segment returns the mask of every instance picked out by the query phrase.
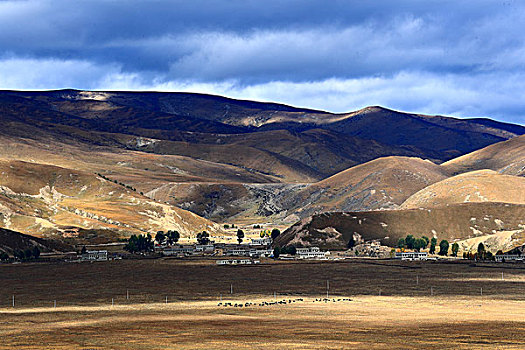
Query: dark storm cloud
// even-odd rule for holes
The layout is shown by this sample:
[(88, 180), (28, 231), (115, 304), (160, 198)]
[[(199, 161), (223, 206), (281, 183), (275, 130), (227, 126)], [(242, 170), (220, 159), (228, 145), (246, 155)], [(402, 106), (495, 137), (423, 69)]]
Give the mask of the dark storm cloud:
[(381, 104), (397, 109), (468, 116), (488, 116), (523, 123), (522, 111), (525, 103), (522, 79), (525, 66), (525, 8), (519, 1), (293, 1), (91, 1), (0, 1), (0, 88), (18, 88), (151, 89), (204, 91), (244, 98), (267, 99), (337, 111), (344, 111), (372, 104)]

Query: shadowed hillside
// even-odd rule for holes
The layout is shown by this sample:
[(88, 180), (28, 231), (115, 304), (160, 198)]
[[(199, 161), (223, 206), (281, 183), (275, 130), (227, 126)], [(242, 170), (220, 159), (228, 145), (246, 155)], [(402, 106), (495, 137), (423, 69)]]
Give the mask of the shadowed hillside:
[(483, 237), (488, 238), (501, 232), (507, 234), (504, 241), (499, 248), (509, 249), (516, 246), (521, 246), (525, 241), (525, 205), (521, 205), (498, 203), (463, 203), (434, 208), (359, 212), (340, 212), (319, 214), (302, 220), (285, 231), (276, 241), (276, 245), (316, 246), (332, 249), (345, 249), (352, 235), (355, 241), (376, 239), (387, 245), (393, 246), (397, 244), (398, 239), (407, 235), (434, 237), (451, 241)]

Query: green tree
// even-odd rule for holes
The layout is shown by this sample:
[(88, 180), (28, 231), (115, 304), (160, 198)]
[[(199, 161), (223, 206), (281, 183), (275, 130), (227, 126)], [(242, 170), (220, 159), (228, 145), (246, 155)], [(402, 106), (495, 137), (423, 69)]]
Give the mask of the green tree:
[(209, 238), (209, 234), (205, 231), (202, 232), (197, 234), (197, 238), (198, 244), (203, 245), (209, 244), (210, 240)]
[(237, 239), (239, 244), (241, 244), (243, 240), (243, 239), (245, 236), (244, 231), (242, 229), (238, 229), (237, 232)]
[(275, 228), (271, 231), (271, 236), (272, 240), (275, 240), (281, 233), (279, 229)]
[(414, 247), (415, 240), (414, 236), (409, 234), (409, 235), (406, 236), (405, 241), (406, 247), (409, 249), (413, 249)]
[(128, 240), (128, 242), (124, 248), (126, 250), (132, 253), (141, 252), (146, 252), (153, 251), (154, 243), (150, 234), (145, 235), (132, 235)]
[(86, 247), (84, 245), (81, 250), (81, 254), (85, 254), (87, 251)]
[(457, 257), (457, 256), (459, 249), (459, 244), (456, 242), (455, 241), (452, 245), (452, 256)]
[(1, 252), (0, 255), (0, 261), (8, 261), (9, 259), (9, 255), (5, 252)]
[(429, 244), (430, 241), (428, 237), (424, 236), (422, 236), (421, 239), (423, 239), (425, 242), (424, 246), (422, 246), (422, 249), (426, 249)]
[(288, 249), (288, 253), (292, 255), (296, 255), (297, 251), (296, 247), (294, 246), (290, 246)]
[(414, 250), (419, 251), (425, 247), (426, 246), (426, 242), (425, 240), (421, 238), (417, 238), (417, 240), (416, 238), (413, 245), (414, 249)]
[(180, 238), (180, 234), (178, 231), (174, 230), (168, 230), (166, 234), (166, 238), (169, 245), (172, 245), (177, 243)]
[(155, 240), (158, 244), (163, 244), (166, 239), (166, 236), (163, 231), (159, 231), (156, 233)]
[(449, 246), (449, 242), (446, 240), (442, 240), (439, 245), (440, 248), (439, 255), (445, 256), (448, 255)]
[(400, 248), (404, 248), (406, 244), (406, 243), (404, 238), (399, 238), (398, 242), (397, 243), (397, 247)]
[(430, 242), (430, 246), (429, 250), (430, 254), (435, 254), (436, 247), (437, 241), (437, 239), (433, 237)]
[(276, 246), (278, 247), (275, 247), (273, 252), (273, 256), (275, 259), (279, 258), (280, 254), (281, 254), (281, 250), (280, 247)]
[(484, 244), (481, 241), (478, 245), (477, 251), (478, 253), (478, 257), (480, 260), (484, 260), (485, 259), (486, 251)]
[(223, 228), (224, 226), (224, 229), (229, 229), (230, 226), (228, 224), (224, 224)]

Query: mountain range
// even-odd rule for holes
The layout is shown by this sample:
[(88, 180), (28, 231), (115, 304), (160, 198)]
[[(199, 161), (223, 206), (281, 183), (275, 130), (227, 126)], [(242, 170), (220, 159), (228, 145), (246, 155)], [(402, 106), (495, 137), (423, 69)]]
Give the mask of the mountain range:
[[(520, 209), (525, 199), (525, 127), (481, 118), (467, 119), (406, 113), (375, 106), (348, 113), (337, 114), (270, 103), (235, 100), (218, 96), (184, 93), (135, 92), (59, 91), (0, 91), (0, 226), (36, 236), (52, 237), (73, 234), (79, 237), (113, 238), (165, 229), (177, 229), (185, 236), (204, 230), (219, 234), (222, 222), (250, 223), (265, 222), (303, 223), (281, 237), (284, 245), (307, 233), (305, 222), (319, 222), (322, 213), (338, 211), (384, 215), (418, 212), (419, 208), (439, 208), (456, 205), (458, 211), (486, 211), (494, 202), (499, 209), (503, 202)], [(475, 229), (487, 235), (499, 227), (477, 225)], [(456, 228), (466, 232), (458, 238), (464, 239), (473, 231), (461, 223)], [(524, 223), (517, 219), (503, 228), (516, 230)], [(389, 219), (382, 216), (381, 227), (390, 227)], [(345, 230), (339, 246), (349, 237)], [(420, 230), (432, 234), (425, 225)], [(390, 240), (399, 233), (389, 233)]]

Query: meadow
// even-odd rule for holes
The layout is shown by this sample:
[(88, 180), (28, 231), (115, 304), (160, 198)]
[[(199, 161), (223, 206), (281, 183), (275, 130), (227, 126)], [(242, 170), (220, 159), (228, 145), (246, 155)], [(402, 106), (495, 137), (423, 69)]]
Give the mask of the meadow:
[[(525, 348), (525, 321), (522, 313), (525, 306), (525, 269), (516, 264), (482, 264), (427, 262), (407, 262), (363, 259), (337, 262), (269, 262), (256, 266), (216, 266), (213, 261), (154, 259), (148, 260), (127, 260), (93, 263), (41, 263), (0, 266), (0, 349), (16, 348), (29, 349), (150, 349), (288, 348), (292, 349), (389, 348), (399, 349), (416, 348), (442, 349), (453, 348)], [(293, 303), (259, 306), (263, 302), (272, 302), (276, 300), (303, 300)], [(218, 306), (222, 297), (222, 303), (242, 304), (253, 302), (249, 307)], [(329, 280), (329, 301), (314, 301), (325, 297)], [(15, 294), (15, 308), (11, 306)]]

